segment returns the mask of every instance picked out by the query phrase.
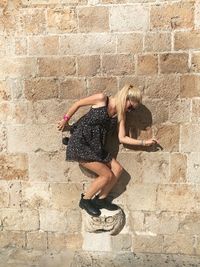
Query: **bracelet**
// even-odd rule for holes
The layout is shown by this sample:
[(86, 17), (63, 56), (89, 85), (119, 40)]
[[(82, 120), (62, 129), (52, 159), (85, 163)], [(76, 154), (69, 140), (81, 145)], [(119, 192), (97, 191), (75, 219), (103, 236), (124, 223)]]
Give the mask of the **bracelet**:
[(64, 120), (67, 121), (70, 119), (70, 115), (69, 117), (66, 113), (63, 117)]

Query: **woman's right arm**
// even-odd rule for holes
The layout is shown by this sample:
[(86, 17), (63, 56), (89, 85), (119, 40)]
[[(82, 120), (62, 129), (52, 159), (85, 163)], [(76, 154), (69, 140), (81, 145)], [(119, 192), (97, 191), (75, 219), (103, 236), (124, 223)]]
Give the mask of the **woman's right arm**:
[(98, 94), (94, 94), (88, 97), (82, 98), (74, 103), (68, 110), (64, 115), (66, 119), (63, 118), (63, 119), (58, 122), (58, 127), (57, 125), (58, 130), (63, 130), (67, 122), (80, 107), (84, 106), (97, 104), (102, 103), (104, 103), (106, 99), (106, 95), (103, 93), (96, 93)]

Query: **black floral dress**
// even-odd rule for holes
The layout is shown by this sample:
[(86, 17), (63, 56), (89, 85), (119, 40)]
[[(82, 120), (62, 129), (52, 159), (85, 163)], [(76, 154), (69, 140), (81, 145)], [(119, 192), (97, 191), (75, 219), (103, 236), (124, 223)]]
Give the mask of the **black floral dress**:
[(71, 135), (68, 142), (66, 152), (66, 161), (92, 162), (96, 161), (105, 163), (111, 161), (112, 157), (111, 153), (105, 150), (104, 146), (106, 141), (107, 134), (111, 131), (115, 130), (117, 126), (117, 116), (113, 117), (109, 116), (107, 109), (109, 98), (107, 95), (106, 106), (102, 106), (97, 108), (93, 108), (91, 107), (89, 111), (84, 115), (80, 119), (70, 126), (70, 133)]

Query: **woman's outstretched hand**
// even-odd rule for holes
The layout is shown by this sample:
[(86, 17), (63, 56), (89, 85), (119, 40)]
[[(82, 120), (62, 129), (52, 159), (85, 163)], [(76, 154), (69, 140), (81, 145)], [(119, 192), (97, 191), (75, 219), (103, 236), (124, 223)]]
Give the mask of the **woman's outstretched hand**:
[(62, 120), (58, 121), (58, 123), (57, 127), (59, 131), (63, 131), (63, 130), (65, 127), (67, 123), (67, 120), (66, 122), (63, 118)]
[(145, 146), (150, 146), (158, 143), (158, 141), (154, 138), (150, 138), (152, 139), (145, 140)]

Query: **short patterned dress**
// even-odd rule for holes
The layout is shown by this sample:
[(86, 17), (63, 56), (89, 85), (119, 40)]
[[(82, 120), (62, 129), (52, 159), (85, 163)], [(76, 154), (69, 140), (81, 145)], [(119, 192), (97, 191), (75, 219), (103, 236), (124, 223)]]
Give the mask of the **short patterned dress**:
[(116, 129), (117, 125), (117, 116), (113, 117), (109, 116), (107, 108), (108, 107), (109, 97), (107, 96), (106, 106), (103, 106), (95, 108), (91, 107), (89, 111), (73, 124), (70, 127), (70, 137), (67, 145), (66, 152), (66, 160), (69, 161), (88, 162), (92, 162), (96, 161), (106, 163), (111, 161), (112, 157), (111, 153), (105, 150), (105, 146), (107, 135), (110, 131), (111, 132)]

